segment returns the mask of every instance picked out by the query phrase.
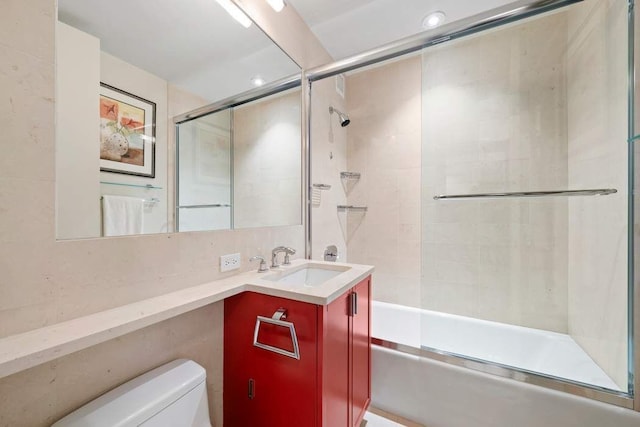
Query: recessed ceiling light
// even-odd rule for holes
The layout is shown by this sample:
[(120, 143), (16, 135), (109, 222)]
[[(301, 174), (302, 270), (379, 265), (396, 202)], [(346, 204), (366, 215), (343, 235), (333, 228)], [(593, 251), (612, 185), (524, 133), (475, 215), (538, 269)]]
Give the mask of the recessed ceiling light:
[(277, 12), (279, 12), (285, 7), (285, 3), (284, 0), (266, 0), (269, 5)]
[(440, 25), (445, 21), (446, 15), (443, 11), (437, 11), (426, 15), (422, 22), (422, 27), (425, 29), (431, 29), (436, 27)]
[(251, 79), (251, 83), (255, 86), (257, 87), (261, 86), (265, 84), (265, 82), (263, 78), (259, 76), (256, 76)]
[(216, 0), (233, 18), (246, 28), (248, 28), (251, 26), (252, 22), (242, 10), (237, 6), (229, 0)]

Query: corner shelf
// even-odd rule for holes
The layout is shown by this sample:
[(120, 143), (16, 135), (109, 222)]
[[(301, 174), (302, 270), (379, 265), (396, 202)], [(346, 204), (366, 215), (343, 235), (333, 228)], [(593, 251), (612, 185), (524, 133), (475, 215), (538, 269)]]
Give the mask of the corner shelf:
[(342, 179), (359, 180), (361, 177), (361, 173), (357, 172), (349, 172), (345, 171), (340, 173), (341, 180)]
[(321, 190), (329, 190), (331, 189), (331, 185), (319, 183), (315, 183), (311, 185), (315, 188)]

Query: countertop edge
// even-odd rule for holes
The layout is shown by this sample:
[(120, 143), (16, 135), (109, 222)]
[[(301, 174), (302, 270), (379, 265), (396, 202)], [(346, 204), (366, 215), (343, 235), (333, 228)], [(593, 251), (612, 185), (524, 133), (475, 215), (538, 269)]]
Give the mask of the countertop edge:
[(243, 273), (230, 277), (191, 287), (88, 315), (25, 332), (0, 338), (0, 378), (2, 378), (101, 343), (219, 301), (243, 292), (249, 291), (321, 305), (326, 305), (373, 272), (373, 266), (359, 266), (359, 273), (337, 288), (332, 288), (329, 295), (322, 296), (265, 286), (252, 273)]

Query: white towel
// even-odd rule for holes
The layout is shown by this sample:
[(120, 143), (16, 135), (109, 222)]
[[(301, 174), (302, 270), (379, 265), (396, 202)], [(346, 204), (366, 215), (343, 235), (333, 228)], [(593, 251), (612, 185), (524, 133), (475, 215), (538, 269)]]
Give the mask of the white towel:
[(102, 201), (103, 223), (103, 236), (115, 236), (137, 234), (143, 233), (143, 221), (144, 199), (132, 197), (106, 195), (102, 195)]

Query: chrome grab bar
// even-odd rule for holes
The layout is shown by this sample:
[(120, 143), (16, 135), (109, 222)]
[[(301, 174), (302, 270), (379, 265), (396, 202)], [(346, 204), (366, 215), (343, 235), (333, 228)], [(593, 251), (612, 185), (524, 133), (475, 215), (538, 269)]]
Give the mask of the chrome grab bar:
[(569, 190), (547, 191), (514, 192), (496, 193), (461, 194), (455, 195), (438, 195), (433, 197), (434, 200), (448, 200), (461, 199), (484, 198), (526, 197), (568, 196), (585, 196), (608, 195), (617, 193), (617, 189), (587, 189), (585, 190)]
[[(274, 352), (278, 354), (300, 360), (300, 354), (298, 342), (294, 324), (283, 320), (286, 319), (286, 309), (280, 307), (271, 318), (261, 316), (257, 316), (254, 332), (253, 343), (254, 346), (265, 350)], [(289, 351), (284, 349), (259, 342), (258, 338), (260, 326), (262, 322), (278, 326), (287, 328), (289, 329), (293, 346), (293, 351)]]
[(368, 211), (368, 207), (364, 206), (342, 205), (338, 205), (337, 208), (338, 212), (348, 212), (352, 211), (357, 212), (366, 212)]
[(176, 207), (179, 209), (189, 209), (208, 208), (229, 207), (232, 205), (228, 204), (204, 204), (202, 205), (183, 205)]

